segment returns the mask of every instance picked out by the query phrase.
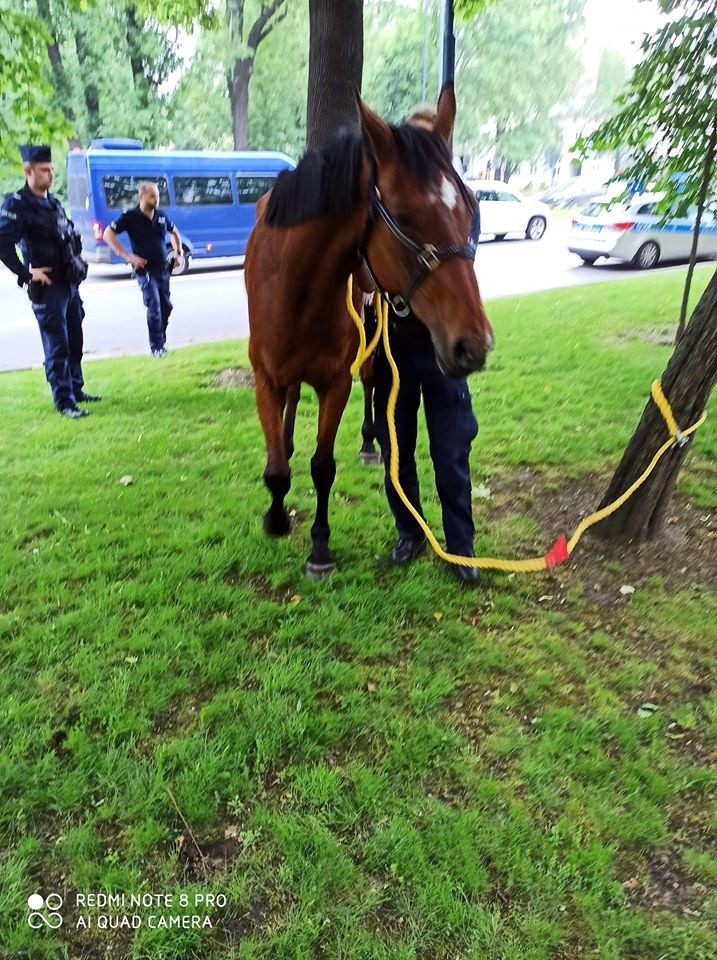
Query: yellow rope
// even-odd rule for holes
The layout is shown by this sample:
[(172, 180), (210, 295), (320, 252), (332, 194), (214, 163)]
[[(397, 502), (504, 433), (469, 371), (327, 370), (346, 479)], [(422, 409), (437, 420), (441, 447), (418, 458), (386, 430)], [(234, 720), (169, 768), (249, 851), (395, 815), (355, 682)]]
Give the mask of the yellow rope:
[(648, 478), (661, 458), (672, 447), (683, 443), (707, 420), (705, 411), (694, 425), (680, 431), (659, 380), (653, 381), (651, 395), (663, 416), (671, 437), (660, 447), (645, 470), (619, 498), (582, 520), (569, 540), (561, 535), (546, 556), (522, 560), (510, 560), (488, 557), (471, 558), (447, 553), (436, 539), (426, 522), (407, 497), (400, 484), (398, 444), (395, 423), (395, 412), (400, 385), (400, 376), (390, 348), (388, 326), (388, 302), (377, 295), (375, 299), (377, 331), (368, 348), (361, 319), (353, 305), (350, 279), (347, 294), (347, 306), (354, 322), (359, 330), (360, 345), (358, 355), (351, 369), (355, 376), (364, 361), (371, 355), (382, 335), (385, 353), (392, 372), (392, 383), (387, 405), (387, 422), (390, 444), (389, 475), (397, 494), (420, 526), (436, 554), (447, 563), (461, 566), (523, 573), (543, 571), (567, 560), (585, 531), (620, 508)]
[[(346, 304), (350, 315), (357, 329), (359, 336), (359, 348), (356, 358), (352, 364), (350, 370), (352, 376), (358, 376), (362, 365), (372, 355), (379, 341), (381, 334), (381, 328), (377, 321), (377, 328), (371, 342), (367, 345), (364, 325), (360, 316), (353, 305), (353, 276), (350, 276), (347, 285)], [(377, 292), (374, 296), (374, 304), (377, 320), (379, 315), (381, 298)]]

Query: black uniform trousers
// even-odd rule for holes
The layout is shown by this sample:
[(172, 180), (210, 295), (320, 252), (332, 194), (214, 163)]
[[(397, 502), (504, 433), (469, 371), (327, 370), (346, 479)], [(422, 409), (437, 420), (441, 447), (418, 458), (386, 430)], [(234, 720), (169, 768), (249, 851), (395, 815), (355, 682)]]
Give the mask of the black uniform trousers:
[(84, 310), (77, 286), (66, 281), (57, 280), (41, 288), (41, 302), (31, 304), (39, 327), (44, 353), (44, 366), (46, 378), (51, 387), (55, 409), (60, 410), (74, 407), (84, 385), (81, 364), (83, 349), (83, 337), (82, 324)]
[(172, 304), (170, 299), (169, 280), (170, 275), (167, 270), (153, 271), (148, 270), (135, 276), (141, 290), (146, 311), (150, 348), (153, 352), (165, 348), (167, 327), (172, 310)]
[[(472, 409), (471, 398), (466, 380), (447, 378), (438, 366), (430, 336), (425, 327), (412, 317), (392, 323), (391, 349), (399, 371), (400, 387), (395, 417), (399, 455), (399, 480), (409, 500), (423, 517), (415, 457), (419, 407), (422, 396), (437, 491), (441, 505), (444, 532), (448, 551), (463, 556), (472, 555), (474, 535), (469, 457), (472, 442), (478, 434), (478, 425)], [(386, 468), (386, 493), (399, 536), (417, 540), (425, 535), (398, 495), (389, 476), (390, 452), (386, 412), (392, 377), (390, 367), (381, 347), (374, 359), (376, 433)], [(405, 323), (408, 331), (404, 334), (399, 327)]]

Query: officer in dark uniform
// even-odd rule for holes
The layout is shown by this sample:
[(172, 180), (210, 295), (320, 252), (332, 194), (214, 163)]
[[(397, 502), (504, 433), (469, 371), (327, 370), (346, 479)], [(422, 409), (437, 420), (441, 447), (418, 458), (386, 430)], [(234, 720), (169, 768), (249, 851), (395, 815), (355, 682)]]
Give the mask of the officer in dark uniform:
[[(46, 377), (51, 387), (55, 408), (62, 415), (73, 420), (88, 414), (76, 404), (97, 401), (102, 398), (85, 393), (81, 364), (83, 349), (82, 323), (84, 312), (77, 285), (86, 277), (87, 265), (81, 257), (81, 242), (59, 201), (48, 193), (54, 174), (50, 148), (46, 146), (22, 146), (20, 150), (27, 182), (22, 189), (5, 197), (0, 212), (0, 260), (18, 277), (18, 286), (26, 285), (38, 323), (44, 351)], [(22, 260), (17, 256), (17, 245), (22, 253)]]
[[(439, 368), (428, 329), (410, 311), (407, 317), (399, 317), (389, 309), (389, 328), (391, 351), (400, 373), (400, 387), (395, 416), (399, 457), (399, 481), (409, 500), (423, 517), (415, 457), (420, 402), (423, 397), (430, 451), (441, 508), (447, 551), (462, 556), (473, 556), (474, 525), (473, 521), (469, 457), (472, 442), (478, 434), (478, 428), (466, 379), (447, 378)], [(393, 563), (406, 566), (425, 550), (427, 542), (423, 531), (398, 496), (389, 475), (390, 451), (386, 410), (393, 374), (380, 344), (374, 358), (375, 429), (386, 468), (385, 483), (388, 502), (395, 519), (398, 538), (390, 556)], [(478, 583), (480, 577), (478, 569), (453, 565), (452, 569), (459, 580), (469, 586)]]
[[(170, 270), (182, 266), (182, 251), (181, 238), (177, 229), (164, 211), (159, 208), (159, 191), (155, 183), (147, 181), (139, 184), (137, 206), (124, 212), (105, 229), (103, 237), (106, 243), (121, 257), (131, 264), (142, 293), (147, 315), (150, 349), (154, 357), (160, 358), (166, 355), (166, 332), (172, 308), (169, 286)], [(128, 233), (132, 249), (131, 254), (119, 243), (118, 234)], [(171, 268), (168, 262), (166, 243), (166, 237), (169, 232), (174, 256)]]

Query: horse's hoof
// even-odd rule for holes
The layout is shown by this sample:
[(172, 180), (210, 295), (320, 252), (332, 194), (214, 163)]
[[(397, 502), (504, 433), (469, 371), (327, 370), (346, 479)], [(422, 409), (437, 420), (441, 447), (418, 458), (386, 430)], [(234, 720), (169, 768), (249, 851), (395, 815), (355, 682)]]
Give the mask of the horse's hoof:
[(321, 563), (316, 562), (309, 559), (306, 564), (306, 574), (308, 578), (315, 581), (319, 581), (326, 578), (337, 569), (337, 563), (333, 560)]
[(365, 451), (361, 450), (359, 455), (360, 459), (365, 465), (372, 466), (380, 466), (383, 462), (382, 456), (380, 452), (372, 451)]
[(280, 537), (285, 536), (290, 532), (291, 524), (289, 515), (285, 512), (278, 515), (269, 510), (264, 516), (263, 521), (263, 526), (265, 533), (272, 537)]

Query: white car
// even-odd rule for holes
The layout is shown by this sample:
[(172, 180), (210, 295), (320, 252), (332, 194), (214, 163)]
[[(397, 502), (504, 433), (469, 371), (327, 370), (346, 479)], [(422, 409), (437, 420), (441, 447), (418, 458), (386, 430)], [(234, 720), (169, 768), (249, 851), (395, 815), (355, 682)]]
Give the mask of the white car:
[(481, 223), (481, 236), (488, 234), (494, 235), (497, 240), (503, 240), (507, 234), (518, 233), (531, 240), (540, 240), (547, 228), (549, 207), (540, 201), (530, 200), (503, 182), (491, 180), (466, 181), (467, 187), (474, 192), (480, 203)]
[[(646, 193), (623, 204), (611, 204), (607, 197), (587, 204), (573, 220), (567, 247), (587, 264), (593, 265), (599, 257), (611, 257), (630, 262), (639, 269), (653, 268), (662, 260), (685, 260), (689, 258), (697, 208), (690, 208), (685, 217), (665, 217), (657, 213), (657, 205), (664, 195), (656, 193)], [(703, 215), (697, 249), (699, 257), (717, 256), (717, 210), (706, 209)]]

